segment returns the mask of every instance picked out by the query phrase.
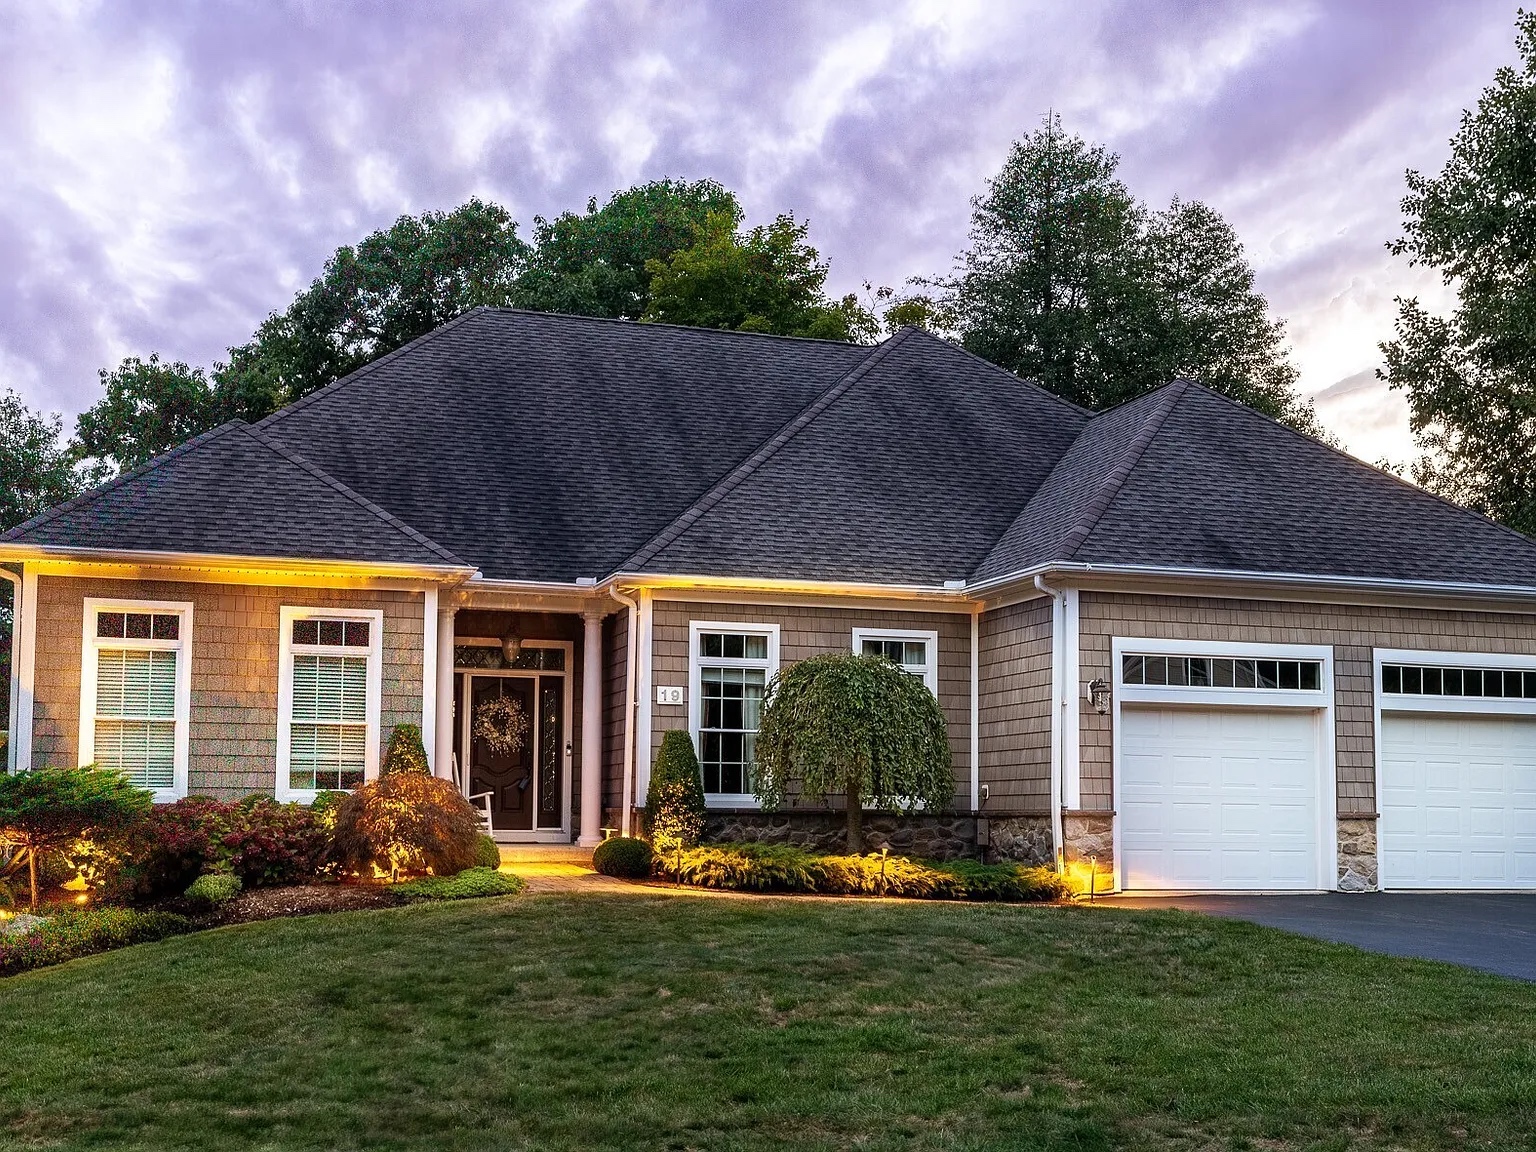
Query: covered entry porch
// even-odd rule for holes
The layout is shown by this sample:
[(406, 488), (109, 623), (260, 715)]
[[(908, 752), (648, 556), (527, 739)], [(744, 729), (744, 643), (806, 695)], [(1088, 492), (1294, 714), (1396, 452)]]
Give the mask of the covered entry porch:
[(589, 847), (601, 841), (605, 777), (604, 689), (615, 682), (609, 664), (618, 665), (617, 686), (623, 691), (627, 633), (623, 608), (611, 599), (555, 603), (543, 598), (460, 593), (440, 604), (437, 622), (432, 762), (434, 774), (451, 780), (488, 816), (493, 837), (501, 844), (578, 844)]

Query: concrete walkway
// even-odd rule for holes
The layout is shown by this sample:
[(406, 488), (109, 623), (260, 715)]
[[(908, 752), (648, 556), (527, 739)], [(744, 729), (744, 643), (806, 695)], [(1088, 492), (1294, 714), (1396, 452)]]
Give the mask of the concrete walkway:
[(1121, 897), (1101, 899), (1099, 904), (1123, 908), (1173, 907), (1219, 916), (1241, 919), (1319, 939), (1349, 944), (1388, 955), (1445, 961), (1524, 980), (1536, 981), (1536, 893), (1399, 893), (1345, 894), (1333, 893), (1312, 895)]

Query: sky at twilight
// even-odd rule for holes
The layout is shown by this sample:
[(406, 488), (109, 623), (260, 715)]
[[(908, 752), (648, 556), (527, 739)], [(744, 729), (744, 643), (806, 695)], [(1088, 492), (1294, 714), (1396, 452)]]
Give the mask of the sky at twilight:
[(405, 213), (451, 207), (474, 194), (504, 202), (524, 224), (649, 178), (714, 176), (740, 194), (752, 224), (789, 209), (809, 221), (838, 293), (947, 270), (965, 240), (970, 202), (1009, 148), (1053, 108), (1071, 130), (1118, 151), (1126, 183), (1155, 207), (1174, 195), (1207, 201), (1235, 224), (1275, 314), (1286, 321), (1302, 388), (1349, 449), (1369, 460), (1412, 456), (1404, 403), (1373, 378), (1400, 293), (1447, 306), (1439, 279), (1389, 256), (1406, 168), (1438, 170), (1459, 117), (1502, 64), (1514, 62), (1514, 2), (1362, 0), (1333, 3), (930, 3), (304, 3), (26, 2), (0, 9), (0, 384), (70, 418), (98, 396), (97, 371), (132, 353), (210, 364), (317, 274), (328, 253)]

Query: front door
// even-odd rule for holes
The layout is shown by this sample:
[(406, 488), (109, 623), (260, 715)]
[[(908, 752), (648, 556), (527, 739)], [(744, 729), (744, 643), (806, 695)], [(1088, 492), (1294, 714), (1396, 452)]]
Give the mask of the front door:
[[(469, 750), (468, 792), (472, 795), (490, 793), (492, 824), (494, 831), (560, 830), (564, 824), (564, 677), (557, 675), (468, 675), (470, 709), (466, 721)], [(482, 705), (500, 698), (510, 698), (523, 719), (525, 735), (516, 749), (495, 749), (475, 731), (475, 719)]]

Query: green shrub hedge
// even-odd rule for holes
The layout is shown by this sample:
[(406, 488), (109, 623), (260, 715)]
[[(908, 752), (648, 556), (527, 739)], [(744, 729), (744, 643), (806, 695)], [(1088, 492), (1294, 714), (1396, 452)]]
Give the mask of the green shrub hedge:
[(65, 910), (49, 914), (45, 921), (24, 932), (0, 936), (0, 974), (9, 975), (135, 944), (157, 940), (191, 930), (194, 924), (186, 918), (172, 913), (110, 907)]
[(426, 877), (396, 885), (393, 890), (397, 895), (414, 900), (451, 900), (508, 895), (520, 892), (526, 883), (518, 876), (501, 873), (493, 868), (474, 867), (450, 876), (436, 876)]
[(643, 878), (649, 876), (652, 870), (653, 852), (651, 845), (647, 841), (634, 837), (614, 837), (600, 843), (593, 852), (593, 867), (597, 872), (620, 878)]
[(476, 859), (476, 866), (496, 870), (501, 866), (501, 856), (499, 848), (493, 838), (488, 835), (482, 834), (477, 838)]
[(840, 895), (881, 895), (922, 898), (1022, 902), (1038, 902), (1065, 898), (1069, 893), (1065, 881), (1050, 869), (1006, 863), (988, 865), (972, 861), (934, 863), (893, 856), (823, 856), (785, 845), (742, 843), (699, 847), (673, 858), (657, 858), (657, 871), (684, 884), (724, 889)]
[(201, 874), (186, 890), (183, 896), (190, 904), (206, 908), (216, 908), (228, 903), (240, 894), (242, 887), (240, 879), (231, 873), (219, 872)]

